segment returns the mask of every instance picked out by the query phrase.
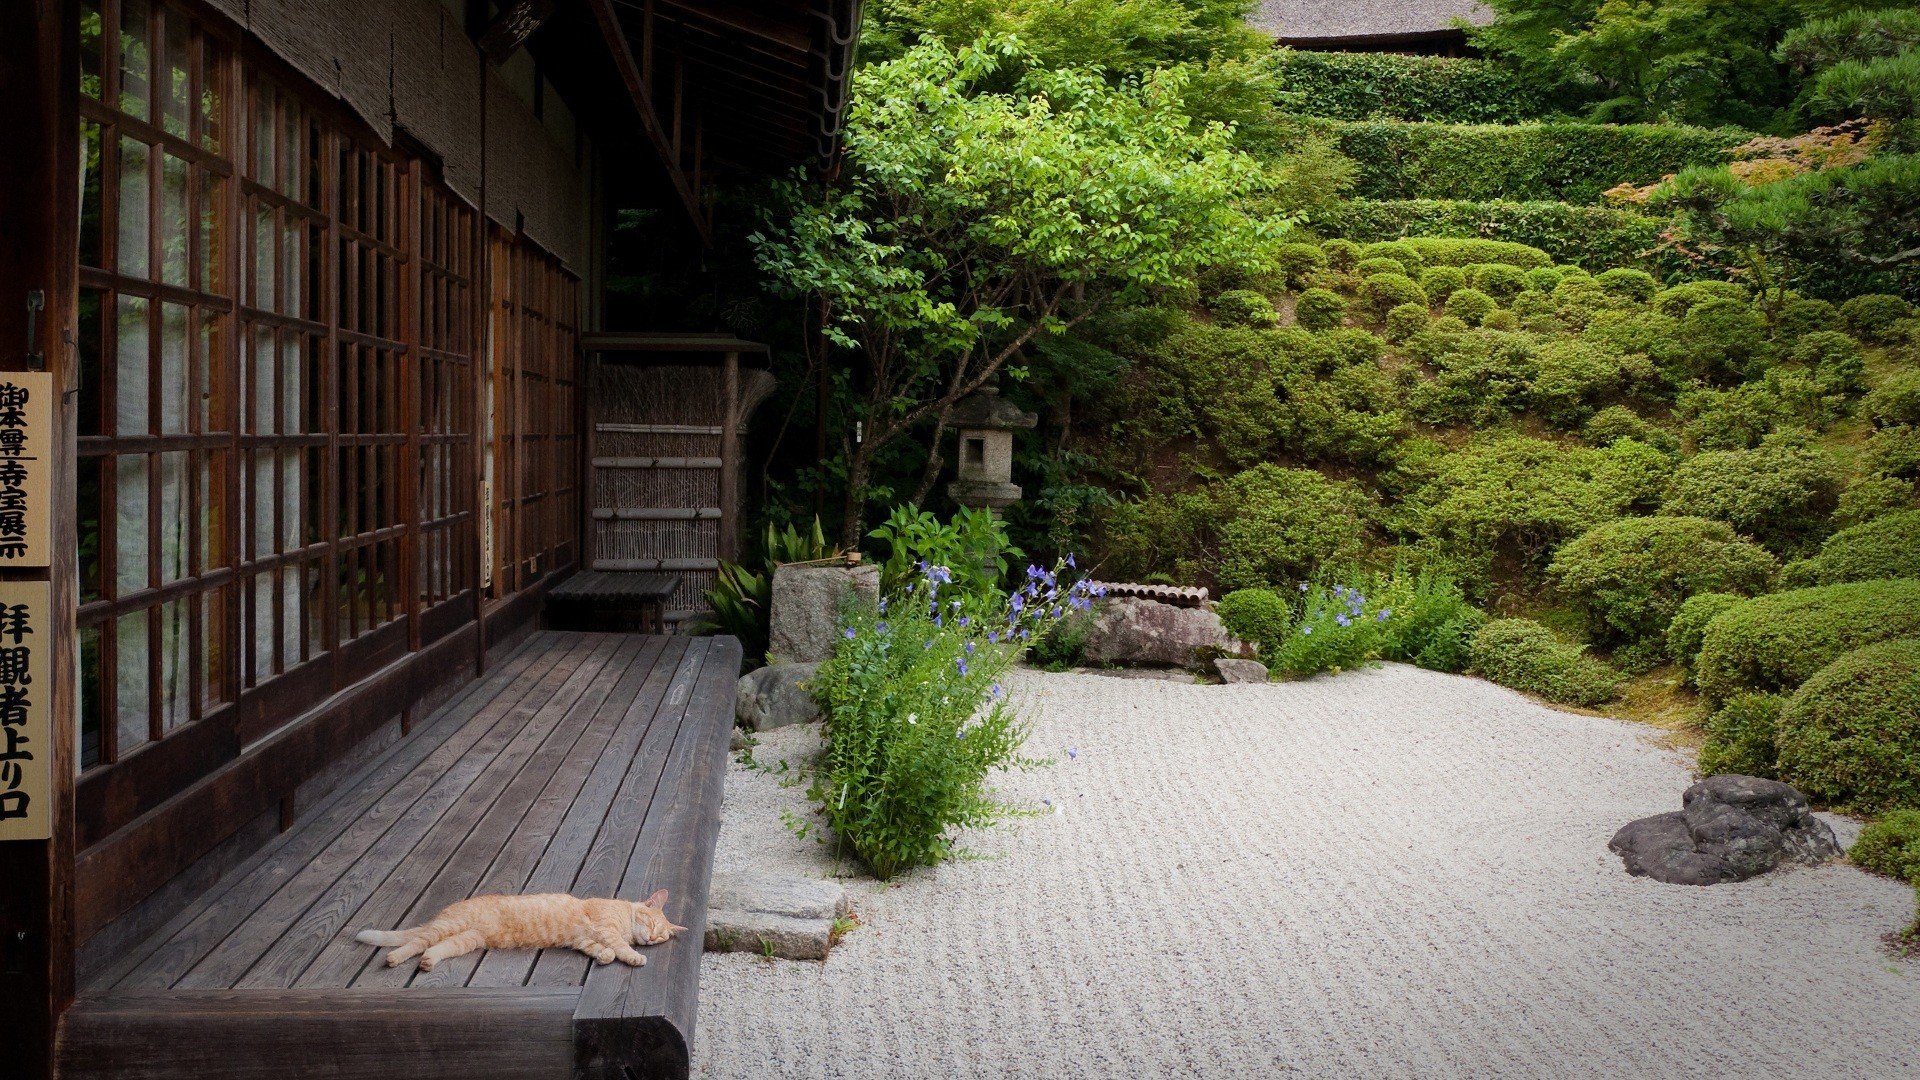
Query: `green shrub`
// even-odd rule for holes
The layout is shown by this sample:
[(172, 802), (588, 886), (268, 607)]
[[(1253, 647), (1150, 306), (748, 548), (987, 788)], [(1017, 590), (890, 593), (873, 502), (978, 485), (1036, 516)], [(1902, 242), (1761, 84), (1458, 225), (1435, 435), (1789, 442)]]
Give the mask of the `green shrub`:
[[(1535, 373), (1535, 342), (1524, 335), (1487, 330), (1469, 331), (1456, 316), (1442, 316), (1428, 333), (1418, 334), (1408, 340), (1407, 351), (1437, 369), (1433, 377), (1411, 387), (1408, 403), (1417, 416), (1431, 423), (1488, 425), (1523, 407)], [(1458, 332), (1447, 332), (1441, 329), (1447, 322), (1464, 328)]]
[(1845, 653), (1810, 676), (1792, 697), (1778, 721), (1778, 775), (1816, 801), (1869, 813), (1920, 804), (1920, 639), (1886, 640)]
[(1429, 307), (1418, 303), (1405, 303), (1388, 310), (1385, 326), (1386, 337), (1391, 341), (1402, 342), (1429, 326), (1431, 317)]
[(1596, 275), (1595, 281), (1609, 293), (1635, 303), (1646, 303), (1652, 300), (1659, 287), (1655, 279), (1645, 271), (1626, 267), (1616, 267)]
[(1777, 728), (1787, 699), (1774, 694), (1740, 694), (1731, 699), (1710, 717), (1705, 726), (1705, 739), (1699, 753), (1697, 767), (1700, 776), (1728, 774), (1774, 777), (1777, 766)]
[(1469, 665), (1471, 641), (1488, 617), (1469, 603), (1464, 592), (1452, 578), (1429, 569), (1414, 571), (1398, 565), (1391, 573), (1376, 576), (1366, 585), (1365, 594), (1376, 598), (1376, 618), (1383, 612), (1384, 638), (1380, 646), (1382, 658), (1412, 663), (1430, 670), (1459, 673)]
[(1563, 268), (1554, 266), (1537, 266), (1525, 271), (1525, 281), (1529, 290), (1542, 293), (1549, 293), (1557, 286), (1563, 275)]
[(1416, 275), (1426, 268), (1426, 259), (1415, 246), (1404, 240), (1371, 242), (1364, 245), (1361, 250), (1363, 259), (1378, 258), (1390, 259), (1399, 264), (1408, 276)]
[(1715, 617), (1743, 602), (1743, 598), (1728, 593), (1699, 593), (1688, 598), (1679, 605), (1665, 632), (1666, 654), (1681, 667), (1689, 684), (1693, 683), (1697, 657), (1704, 639), (1706, 628)]
[(1373, 511), (1371, 500), (1354, 484), (1329, 478), (1318, 471), (1265, 464), (1232, 477), (1213, 492), (1215, 513), (1219, 514), (1216, 581), (1228, 590), (1302, 581), (1323, 567), (1336, 567), (1359, 555)]
[(1593, 413), (1602, 399), (1620, 389), (1625, 379), (1618, 356), (1600, 346), (1577, 338), (1562, 338), (1545, 342), (1535, 351), (1533, 373), (1529, 389), (1529, 400), (1551, 425), (1562, 428), (1576, 428)]
[(1582, 436), (1593, 445), (1603, 447), (1622, 439), (1632, 439), (1668, 452), (1677, 449), (1677, 443), (1671, 434), (1655, 426), (1624, 405), (1613, 405), (1601, 409), (1588, 419), (1582, 428)]
[(1392, 376), (1373, 363), (1344, 366), (1329, 375), (1303, 374), (1287, 380), (1281, 388), (1282, 400), (1275, 415), (1280, 443), (1289, 453), (1302, 459), (1370, 463), (1383, 461), (1404, 432), (1407, 421), (1396, 406), (1396, 389)]
[(1265, 655), (1274, 669), (1290, 676), (1300, 677), (1323, 672), (1349, 670), (1379, 658), (1386, 636), (1383, 608), (1356, 588), (1344, 584), (1312, 585), (1302, 582), (1301, 614), (1282, 641)]
[(1236, 638), (1255, 646), (1263, 655), (1284, 639), (1292, 624), (1292, 614), (1285, 601), (1274, 591), (1260, 587), (1229, 592), (1218, 601), (1216, 610), (1227, 632)]
[(1716, 298), (1709, 298), (1690, 305), (1681, 321), (1680, 341), (1684, 349), (1687, 368), (1694, 376), (1711, 379), (1743, 379), (1758, 376), (1772, 360), (1773, 352), (1763, 317), (1744, 301)]
[(1585, 654), (1585, 647), (1563, 642), (1544, 626), (1531, 620), (1511, 618), (1492, 620), (1481, 627), (1472, 640), (1470, 655), (1473, 668), (1490, 680), (1504, 686), (1561, 703), (1585, 706), (1599, 705), (1612, 697), (1621, 680), (1618, 673), (1602, 662)]
[(884, 545), (887, 554), (882, 564), (882, 590), (896, 592), (919, 574), (918, 568), (930, 564), (949, 568), (948, 593), (953, 596), (981, 596), (997, 592), (1012, 562), (1024, 558), (1024, 553), (1010, 542), (1004, 521), (984, 508), (958, 507), (949, 521), (943, 523), (934, 513), (902, 504), (895, 507), (888, 519), (867, 534)]
[(1862, 340), (1877, 343), (1893, 343), (1896, 339), (1895, 329), (1898, 323), (1914, 314), (1914, 308), (1900, 297), (1886, 294), (1868, 294), (1850, 298), (1840, 305), (1839, 313), (1842, 323), (1850, 333)]
[(1311, 288), (1301, 293), (1296, 303), (1295, 314), (1297, 323), (1304, 328), (1315, 330), (1327, 329), (1340, 326), (1345, 316), (1346, 302), (1340, 295), (1327, 289)]
[(1466, 277), (1462, 268), (1450, 266), (1433, 266), (1421, 271), (1418, 282), (1429, 298), (1430, 302), (1443, 303), (1455, 291), (1465, 286)]
[(1857, 480), (1843, 491), (1833, 517), (1835, 526), (1846, 528), (1867, 522), (1883, 515), (1916, 508), (1915, 487), (1912, 481), (1896, 477), (1875, 475)]
[(1545, 109), (1539, 90), (1509, 68), (1491, 61), (1375, 53), (1316, 52), (1282, 49), (1274, 55), (1274, 71), (1287, 108), (1309, 115), (1348, 119), (1388, 118), (1456, 123), (1515, 123), (1537, 116)]
[(1899, 879), (1920, 887), (1920, 808), (1894, 809), (1879, 820), (1867, 825), (1847, 853), (1850, 861), (1868, 870)]
[(1485, 315), (1481, 323), (1483, 328), (1512, 332), (1516, 332), (1522, 329), (1520, 319), (1511, 310), (1504, 308), (1497, 308)]
[[(1572, 205), (1557, 201), (1518, 202), (1510, 201), (1394, 200), (1348, 199), (1316, 211), (1313, 227), (1322, 234), (1365, 241), (1410, 237), (1474, 239), (1493, 236), (1539, 254), (1539, 261), (1528, 265), (1566, 263), (1601, 270), (1617, 266), (1638, 266), (1660, 275), (1687, 270), (1683, 255), (1657, 252), (1662, 246), (1664, 221), (1651, 215), (1608, 207)], [(1458, 264), (1509, 260), (1470, 256)]]
[(1378, 273), (1366, 279), (1362, 287), (1362, 291), (1372, 308), (1378, 313), (1383, 315), (1392, 308), (1406, 304), (1416, 304), (1424, 308), (1428, 306), (1428, 299), (1417, 283), (1403, 273)]
[(1782, 574), (1781, 584), (1785, 587), (1802, 587), (1891, 578), (1920, 578), (1920, 510), (1909, 510), (1886, 515), (1842, 530), (1829, 537), (1816, 555), (1790, 564)]
[(1335, 237), (1321, 242), (1319, 246), (1326, 260), (1327, 267), (1332, 271), (1344, 273), (1353, 270), (1360, 258), (1360, 245), (1348, 239)]
[(1795, 296), (1780, 307), (1776, 324), (1781, 333), (1794, 336), (1817, 331), (1825, 331), (1839, 324), (1838, 308), (1829, 301)]
[(1301, 242), (1290, 242), (1277, 245), (1272, 253), (1275, 267), (1286, 287), (1295, 290), (1305, 288), (1312, 276), (1328, 268), (1329, 262), (1327, 254), (1318, 246)]
[(1860, 394), (1865, 388), (1865, 361), (1859, 346), (1845, 334), (1829, 330), (1818, 330), (1802, 334), (1794, 343), (1789, 354), (1792, 361), (1811, 370), (1823, 394), (1845, 398)]
[(1227, 291), (1216, 296), (1211, 307), (1221, 325), (1238, 327), (1269, 328), (1277, 325), (1278, 317), (1269, 299), (1258, 291), (1240, 289)]
[(1675, 414), (1684, 421), (1683, 431), (1689, 444), (1701, 450), (1737, 450), (1758, 447), (1768, 436), (1790, 428), (1823, 429), (1844, 409), (1844, 398), (1823, 393), (1811, 374), (1804, 371), (1773, 369), (1761, 379), (1722, 390), (1695, 390), (1682, 393), (1676, 403)]
[(1676, 318), (1652, 311), (1616, 310), (1594, 311), (1580, 335), (1583, 339), (1605, 346), (1621, 356), (1644, 355), (1668, 383), (1683, 384), (1692, 378), (1684, 369), (1686, 351), (1679, 341), (1680, 324)]
[(1485, 316), (1497, 308), (1497, 303), (1485, 293), (1472, 288), (1464, 288), (1455, 291), (1449, 296), (1444, 306), (1445, 313), (1460, 319), (1470, 326), (1479, 325)]
[(1408, 276), (1413, 272), (1407, 265), (1396, 259), (1382, 256), (1365, 256), (1355, 265), (1353, 273), (1364, 281), (1380, 274), (1390, 274)]
[(1868, 463), (1876, 472), (1895, 477), (1920, 477), (1920, 428), (1901, 425), (1882, 428), (1874, 432), (1865, 445), (1865, 456)]
[(1907, 426), (1920, 426), (1920, 370), (1897, 372), (1867, 394), (1861, 402), (1862, 412), (1878, 427)]
[(1508, 302), (1526, 288), (1525, 271), (1507, 264), (1492, 263), (1488, 264), (1473, 264), (1464, 268), (1468, 285), (1492, 297), (1498, 302)]
[(1758, 597), (1726, 610), (1707, 624), (1696, 662), (1696, 679), (1703, 694), (1710, 702), (1721, 703), (1740, 691), (1789, 692), (1837, 657), (1861, 646), (1920, 633), (1920, 581), (1896, 580), (1849, 583), (1794, 590)]
[(1528, 269), (1549, 266), (1552, 260), (1545, 252), (1521, 243), (1480, 238), (1454, 237), (1410, 236), (1396, 242), (1416, 253), (1429, 264), (1464, 268), (1469, 265), (1502, 264)]
[(1838, 498), (1841, 474), (1829, 455), (1816, 449), (1776, 439), (1752, 450), (1705, 451), (1675, 468), (1662, 503), (1663, 514), (1705, 517), (1727, 522), (1738, 531), (1758, 540), (1776, 553), (1789, 554), (1821, 539)]
[(1675, 318), (1682, 318), (1696, 305), (1704, 301), (1718, 299), (1745, 303), (1749, 297), (1747, 290), (1739, 284), (1722, 281), (1704, 280), (1684, 283), (1661, 291), (1653, 298), (1653, 306), (1658, 313)]
[(1559, 548), (1549, 568), (1549, 575), (1573, 609), (1581, 614), (1593, 638), (1600, 643), (1632, 645), (1658, 638), (1666, 632), (1683, 601), (1699, 592), (1750, 594), (1764, 591), (1778, 566), (1772, 555), (1736, 535), (1725, 523), (1692, 517), (1625, 518), (1597, 526)]

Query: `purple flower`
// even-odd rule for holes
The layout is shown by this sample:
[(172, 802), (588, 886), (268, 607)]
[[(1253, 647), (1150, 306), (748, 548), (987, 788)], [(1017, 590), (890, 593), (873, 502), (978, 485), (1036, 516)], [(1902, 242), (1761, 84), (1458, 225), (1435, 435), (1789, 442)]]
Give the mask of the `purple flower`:
[(1017, 593), (1013, 595), (1011, 602), (1011, 611), (1016, 614), (1025, 608), (1025, 599), (1021, 594)]
[(987, 640), (993, 644), (998, 644), (1000, 639), (999, 636), (999, 630), (990, 631), (987, 635)]
[(876, 624), (875, 628), (876, 632), (883, 635), (889, 632), (889, 624), (885, 621), (881, 621)]
[(996, 699), (1002, 696), (1003, 691), (1001, 685), (995, 681), (990, 688), (990, 695)]
[(962, 628), (966, 628), (970, 621), (968, 616), (960, 616), (957, 621), (957, 625)]
[(1391, 608), (1383, 608), (1376, 616), (1376, 621), (1384, 621), (1388, 619), (1391, 613)]
[(855, 639), (857, 635), (856, 631), (853, 627), (849, 627), (844, 630), (844, 635), (846, 639), (851, 640)]
[(878, 609), (879, 613), (883, 615), (887, 612), (888, 601), (884, 596), (879, 600)]
[(1345, 614), (1339, 614), (1335, 616), (1337, 624), (1343, 627), (1347, 627), (1351, 626), (1351, 619)]
[(1314, 629), (1310, 626), (1303, 626), (1300, 632), (1304, 635), (1311, 635)]
[(965, 651), (968, 655), (972, 655), (975, 651), (975, 643), (969, 640), (965, 645)]
[(1064, 564), (1070, 568), (1077, 568), (1077, 564), (1073, 553), (1069, 552), (1066, 556)]
[(1031, 630), (1024, 628), (1019, 631), (1020, 640), (1030, 640), (1031, 636)]
[(1078, 754), (1077, 748), (1069, 747), (1067, 750), (1067, 754), (1070, 760), (1077, 760)]
[(965, 658), (958, 658), (956, 662), (958, 674), (964, 677), (968, 672), (968, 665)]

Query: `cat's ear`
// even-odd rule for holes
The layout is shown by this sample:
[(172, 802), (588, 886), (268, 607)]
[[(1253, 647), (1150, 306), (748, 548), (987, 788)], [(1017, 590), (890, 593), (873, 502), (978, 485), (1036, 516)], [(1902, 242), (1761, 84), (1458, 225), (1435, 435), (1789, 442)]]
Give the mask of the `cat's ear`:
[(663, 888), (657, 890), (644, 901), (644, 906), (658, 910), (662, 910), (668, 897), (668, 890)]
[(675, 924), (668, 923), (668, 930), (670, 934), (684, 933), (689, 928)]

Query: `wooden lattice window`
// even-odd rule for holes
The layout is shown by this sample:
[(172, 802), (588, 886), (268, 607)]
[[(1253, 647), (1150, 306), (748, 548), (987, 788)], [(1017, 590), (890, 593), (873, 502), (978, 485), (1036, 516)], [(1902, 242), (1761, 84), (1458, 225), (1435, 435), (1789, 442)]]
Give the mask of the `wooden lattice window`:
[(508, 595), (578, 561), (580, 473), (577, 396), (580, 373), (579, 332), (575, 317), (579, 301), (579, 283), (559, 262), (530, 243), (497, 235), (494, 242), (494, 295), (493, 424), (495, 517), (494, 596)]

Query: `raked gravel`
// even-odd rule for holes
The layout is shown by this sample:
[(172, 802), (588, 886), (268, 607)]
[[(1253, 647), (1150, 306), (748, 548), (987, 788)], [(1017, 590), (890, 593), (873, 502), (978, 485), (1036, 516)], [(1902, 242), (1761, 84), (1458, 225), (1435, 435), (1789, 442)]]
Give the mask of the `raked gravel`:
[[(1605, 843), (1627, 819), (1678, 808), (1690, 764), (1644, 725), (1556, 711), (1483, 681), (1392, 666), (1286, 684), (1211, 686), (1077, 674), (1019, 673), (1011, 683), (1034, 727), (1027, 751), (1054, 764), (1003, 779), (1003, 794), (1031, 805), (1050, 798), (1062, 811), (966, 837), (974, 856), (882, 886), (863, 876), (848, 881), (863, 920), (824, 964), (709, 954), (703, 969), (694, 1069), (702, 1077), (1420, 1077), (1920, 1077), (1920, 963), (1890, 960), (1878, 939), (1913, 916), (1913, 890), (1845, 865), (1780, 872), (1743, 883), (1696, 889), (1628, 877)], [(734, 763), (729, 774), (717, 866), (830, 876), (832, 849), (791, 835), (780, 813), (807, 813), (803, 788)], [(818, 735), (804, 726), (762, 736), (759, 762), (804, 761)], [(1830, 818), (1847, 843), (1857, 827)]]

